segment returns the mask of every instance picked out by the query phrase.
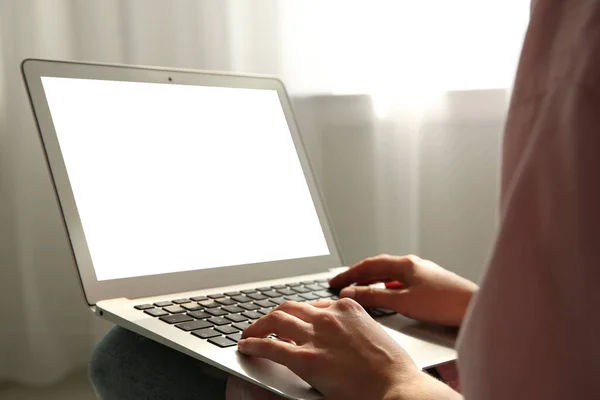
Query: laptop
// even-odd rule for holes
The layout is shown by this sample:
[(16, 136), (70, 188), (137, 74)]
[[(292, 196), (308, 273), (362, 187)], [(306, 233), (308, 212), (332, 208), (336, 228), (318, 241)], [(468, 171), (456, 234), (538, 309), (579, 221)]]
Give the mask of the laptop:
[[(171, 69), (27, 59), (22, 64), (22, 71), (67, 235), (87, 306), (98, 316), (290, 399), (320, 399), (322, 395), (284, 366), (239, 354), (236, 344), (244, 328), (286, 300), (309, 302), (338, 296), (326, 282), (344, 267), (328, 214), (318, 187), (283, 82), (272, 77)], [(381, 308), (368, 311), (423, 369), (455, 360), (454, 332), (418, 323)]]

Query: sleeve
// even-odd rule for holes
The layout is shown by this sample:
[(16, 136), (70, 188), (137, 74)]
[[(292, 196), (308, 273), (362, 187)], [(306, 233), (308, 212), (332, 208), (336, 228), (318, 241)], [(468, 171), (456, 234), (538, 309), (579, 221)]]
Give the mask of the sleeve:
[(467, 400), (524, 399), (600, 399), (600, 319), (596, 316), (600, 301), (600, 97), (595, 90), (578, 82), (563, 81), (556, 82), (527, 103), (512, 109), (507, 125), (507, 135), (529, 135), (504, 195), (500, 229), (489, 266), (469, 313), (459, 341), (459, 369), (462, 393)]

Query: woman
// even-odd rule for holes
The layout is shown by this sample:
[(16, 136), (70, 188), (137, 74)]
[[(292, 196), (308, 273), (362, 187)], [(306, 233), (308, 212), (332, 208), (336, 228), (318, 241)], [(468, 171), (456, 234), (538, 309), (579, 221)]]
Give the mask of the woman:
[[(419, 370), (408, 356), (357, 304), (390, 308), (413, 318), (461, 327), (458, 349), (461, 392), (467, 400), (522, 399), (600, 399), (600, 322), (595, 311), (600, 302), (600, 211), (600, 0), (540, 0), (532, 5), (532, 16), (523, 49), (506, 126), (502, 174), (501, 225), (495, 248), (480, 288), (430, 262), (414, 257), (379, 256), (362, 262), (329, 282), (340, 289), (353, 283), (401, 281), (404, 289), (373, 289), (357, 286), (344, 289), (341, 296), (350, 299), (314, 305), (287, 303), (247, 328), (238, 346), (241, 352), (283, 363), (331, 399), (360, 399), (413, 400), (461, 398), (458, 393)], [(92, 363), (92, 378), (100, 395), (106, 398), (224, 398), (225, 381), (198, 375), (199, 362), (118, 328), (102, 341)], [(297, 345), (261, 338), (272, 332), (296, 341)], [(239, 381), (229, 380), (228, 398), (239, 398)], [(144, 356), (153, 358), (147, 363), (162, 365), (150, 371), (139, 371)], [(266, 399), (274, 396), (255, 387), (241, 390), (256, 392), (252, 398)]]

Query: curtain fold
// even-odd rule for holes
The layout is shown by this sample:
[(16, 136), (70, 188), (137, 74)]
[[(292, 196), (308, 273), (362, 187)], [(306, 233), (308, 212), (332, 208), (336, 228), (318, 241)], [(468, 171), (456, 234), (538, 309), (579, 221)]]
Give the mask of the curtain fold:
[[(340, 240), (343, 255), (348, 264), (378, 252), (417, 252), (476, 279), (492, 239), (500, 132), (506, 107), (506, 100), (528, 14), (527, 4), (514, 0), (504, 2), (455, 0), (451, 6), (436, 0), (421, 1), (191, 0), (164, 1), (152, 0), (0, 0), (0, 311), (0, 379), (40, 385), (56, 381), (75, 368), (85, 366), (94, 344), (110, 325), (94, 317), (85, 306), (20, 71), (20, 62), (26, 58), (44, 58), (274, 74), (283, 78), (292, 94), (299, 124)], [(460, 90), (462, 95), (448, 96), (450, 90)]]

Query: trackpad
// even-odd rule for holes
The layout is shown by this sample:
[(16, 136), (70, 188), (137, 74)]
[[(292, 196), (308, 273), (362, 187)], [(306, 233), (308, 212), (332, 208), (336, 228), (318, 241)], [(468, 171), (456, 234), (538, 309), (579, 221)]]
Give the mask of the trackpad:
[(393, 316), (385, 317), (377, 320), (384, 328), (408, 353), (415, 362), (421, 368), (425, 368), (452, 360), (456, 359), (456, 352), (454, 348), (457, 335), (457, 329), (419, 322), (399, 315)]
[(284, 396), (289, 396), (293, 398), (312, 400), (315, 399), (321, 399), (322, 395), (294, 373), (286, 367), (269, 360), (263, 359), (256, 357), (250, 357), (237, 352), (237, 360), (240, 367), (247, 376), (257, 380), (259, 384), (268, 386), (277, 390)]

